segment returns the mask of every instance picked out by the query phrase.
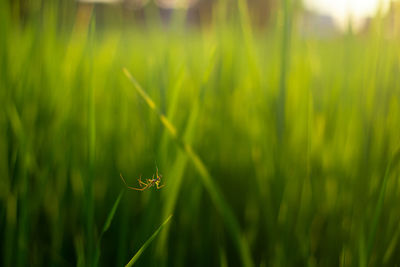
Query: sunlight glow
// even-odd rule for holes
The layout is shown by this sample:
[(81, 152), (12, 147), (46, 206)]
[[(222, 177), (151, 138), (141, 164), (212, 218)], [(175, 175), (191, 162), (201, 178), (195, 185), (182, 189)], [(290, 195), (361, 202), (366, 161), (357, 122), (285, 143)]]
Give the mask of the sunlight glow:
[(391, 0), (305, 0), (305, 6), (309, 9), (314, 10), (320, 13), (332, 16), (336, 23), (341, 29), (345, 29), (347, 26), (350, 20), (356, 29), (362, 26), (364, 19), (372, 16), (376, 14), (380, 7), (382, 12), (387, 11), (390, 5)]

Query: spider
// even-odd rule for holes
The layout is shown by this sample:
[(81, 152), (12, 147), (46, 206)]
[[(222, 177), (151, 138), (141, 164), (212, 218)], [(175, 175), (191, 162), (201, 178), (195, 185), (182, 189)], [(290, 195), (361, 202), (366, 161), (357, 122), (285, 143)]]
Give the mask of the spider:
[(137, 188), (128, 186), (125, 180), (122, 175), (121, 173), (120, 176), (120, 177), (127, 188), (132, 190), (143, 191), (148, 188), (153, 187), (151, 186), (156, 186), (157, 189), (160, 189), (166, 185), (160, 185), (161, 181), (162, 175), (158, 173), (158, 168), (156, 168), (156, 178), (155, 178), (153, 173), (153, 177), (151, 179), (147, 179), (144, 183), (141, 179), (141, 175), (140, 178), (138, 180), (140, 188)]

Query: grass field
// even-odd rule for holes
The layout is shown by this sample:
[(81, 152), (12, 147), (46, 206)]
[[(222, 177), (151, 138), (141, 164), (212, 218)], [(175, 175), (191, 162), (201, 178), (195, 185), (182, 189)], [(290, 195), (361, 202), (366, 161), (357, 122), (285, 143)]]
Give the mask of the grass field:
[[(148, 23), (128, 25), (113, 13), (99, 21), (94, 14), (86, 23), (78, 21), (76, 5), (54, 1), (27, 1), (23, 17), (17, 4), (0, 3), (0, 242), (1, 266), (122, 266), (133, 260), (139, 266), (397, 266), (400, 262), (400, 182), (400, 38), (385, 36), (384, 21), (376, 17), (369, 33), (361, 35), (348, 33), (327, 39), (301, 37), (291, 12), (290, 0), (285, 2), (267, 29), (252, 29), (244, 0), (234, 4), (237, 15), (226, 18), (225, 1), (221, 1), (212, 23), (203, 27), (187, 27), (182, 21), (182, 14), (176, 13), (168, 27), (148, 8)], [(120, 172), (130, 186), (138, 186), (137, 178), (150, 178), (158, 168), (162, 176), (163, 189), (151, 188), (142, 192), (125, 189)]]

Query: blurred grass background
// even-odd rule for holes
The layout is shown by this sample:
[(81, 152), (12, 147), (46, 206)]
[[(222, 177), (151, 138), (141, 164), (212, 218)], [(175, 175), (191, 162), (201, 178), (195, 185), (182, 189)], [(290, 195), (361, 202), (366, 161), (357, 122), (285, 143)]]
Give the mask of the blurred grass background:
[[(97, 12), (103, 5), (64, 1), (0, 1), (0, 8), (0, 236), (1, 266), (96, 266), (96, 247), (101, 236), (99, 266), (120, 266), (126, 264), (167, 217), (173, 213), (171, 221), (136, 262), (140, 266), (394, 266), (400, 262), (399, 158), (400, 136), (400, 35), (387, 37), (383, 14), (374, 18), (368, 33), (356, 34), (352, 30), (327, 38), (303, 37), (298, 29), (295, 16), (299, 2), (286, 0), (280, 2), (271, 16), (269, 26), (255, 27), (246, 0), (214, 2), (215, 8), (207, 24), (187, 25), (184, 10), (173, 12), (167, 24), (154, 5), (145, 6), (142, 20), (127, 21), (124, 7), (118, 6)], [(119, 174), (123, 174), (129, 185), (136, 185), (138, 176), (151, 177), (157, 167), (163, 175), (164, 188), (160, 190), (126, 191), (120, 201), (118, 197), (123, 187)], [(123, 67), (127, 68), (169, 122), (176, 128), (177, 136), (172, 136), (122, 72)], [(102, 234), (103, 226), (117, 198), (117, 209), (108, 231)], [(190, 146), (202, 163), (203, 171), (183, 145)]]

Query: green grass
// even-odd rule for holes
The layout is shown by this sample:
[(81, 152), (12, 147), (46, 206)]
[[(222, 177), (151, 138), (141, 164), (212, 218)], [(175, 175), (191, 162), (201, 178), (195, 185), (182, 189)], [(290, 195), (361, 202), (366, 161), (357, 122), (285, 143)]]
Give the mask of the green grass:
[(126, 266), (132, 266), (134, 265), (145, 250), (157, 236), (162, 229), (168, 222), (171, 219), (172, 215), (170, 215), (160, 226), (150, 237), (136, 253), (128, 263)]
[[(399, 170), (400, 124), (400, 41), (398, 37), (388, 38), (384, 29), (385, 21), (376, 17), (369, 33), (362, 35), (349, 33), (329, 39), (303, 38), (299, 32), (292, 1), (284, 1), (267, 29), (253, 28), (246, 1), (239, 0), (236, 4), (220, 0), (210, 23), (199, 27), (184, 26), (184, 12), (174, 13), (170, 27), (161, 25), (162, 21), (150, 5), (145, 9), (146, 23), (123, 19), (120, 8), (114, 7), (105, 12), (102, 6), (95, 7), (93, 16), (85, 23), (76, 19), (77, 5), (52, 1), (30, 1), (20, 8), (18, 2), (0, 1), (0, 77), (0, 256), (2, 266), (122, 266), (129, 262), (135, 252), (141, 252), (133, 258), (138, 266), (393, 266), (400, 261), (400, 213), (398, 202), (400, 195)], [(149, 178), (158, 166), (165, 188), (119, 193), (125, 188), (118, 175), (122, 173), (129, 185), (136, 185), (137, 177)], [(175, 214), (168, 224), (162, 224), (170, 214)], [(128, 80), (122, 69), (129, 70)]]
[(123, 70), (134, 86), (137, 91), (147, 103), (150, 108), (155, 112), (156, 112), (161, 122), (169, 132), (172, 138), (174, 138), (179, 147), (184, 151), (187, 156), (191, 161), (202, 179), (202, 182), (205, 188), (208, 192), (216, 207), (220, 213), (225, 224), (227, 226), (241, 256), (242, 264), (245, 266), (253, 266), (252, 261), (250, 256), (249, 249), (247, 242), (241, 239), (238, 223), (233, 214), (229, 206), (221, 194), (218, 188), (213, 181), (213, 179), (206, 168), (203, 162), (193, 150), (191, 146), (184, 142), (183, 138), (178, 138), (176, 129), (163, 114), (161, 114), (155, 105), (137, 82), (132, 76), (127, 69), (124, 68)]

